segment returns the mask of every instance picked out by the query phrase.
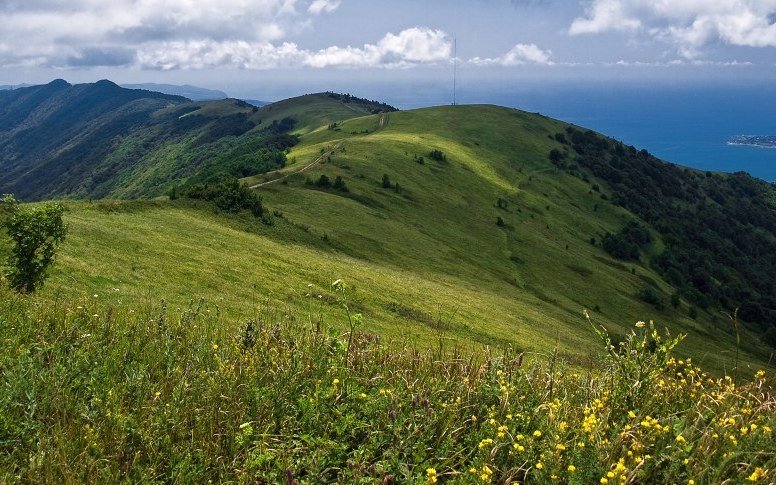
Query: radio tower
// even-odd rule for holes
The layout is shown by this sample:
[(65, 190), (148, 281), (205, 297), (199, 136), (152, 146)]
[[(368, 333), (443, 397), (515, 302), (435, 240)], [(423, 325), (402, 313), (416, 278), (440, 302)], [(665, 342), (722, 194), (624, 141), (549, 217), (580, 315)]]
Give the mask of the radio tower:
[(457, 91), (456, 93), (457, 87), (457, 38), (454, 38), (454, 61), (453, 84), (453, 106), (457, 105)]

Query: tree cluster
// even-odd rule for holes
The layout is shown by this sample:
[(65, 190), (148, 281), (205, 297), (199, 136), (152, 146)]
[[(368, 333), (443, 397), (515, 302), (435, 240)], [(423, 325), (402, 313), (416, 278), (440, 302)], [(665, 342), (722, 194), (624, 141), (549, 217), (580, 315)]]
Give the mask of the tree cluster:
[(652, 259), (651, 264), (688, 299), (700, 307), (717, 306), (729, 311), (740, 308), (739, 317), (763, 333), (776, 326), (776, 201), (776, 191), (773, 185), (754, 178), (745, 173), (721, 174), (688, 169), (661, 161), (647, 152), (598, 135), (591, 131), (569, 127), (564, 134), (557, 134), (556, 139), (563, 140), (575, 155), (574, 162), (608, 184), (612, 194), (612, 203), (622, 206), (646, 222), (660, 234), (665, 246), (663, 252)]

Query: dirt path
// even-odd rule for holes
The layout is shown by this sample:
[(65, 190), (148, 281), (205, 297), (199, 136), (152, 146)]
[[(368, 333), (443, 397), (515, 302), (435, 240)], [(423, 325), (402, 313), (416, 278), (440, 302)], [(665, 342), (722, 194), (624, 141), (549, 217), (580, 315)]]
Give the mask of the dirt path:
[[(299, 173), (302, 173), (319, 164), (326, 158), (334, 153), (342, 144), (344, 140), (340, 140), (336, 145), (323, 153), (312, 162), (311, 163), (296, 171), (288, 173), (278, 178), (250, 186), (249, 189), (258, 189), (279, 182)], [(381, 113), (378, 120), (378, 126), (374, 131), (364, 136), (368, 136), (385, 128), (388, 123), (388, 113)]]
[(333, 147), (323, 153), (312, 162), (311, 163), (296, 171), (286, 174), (279, 178), (253, 185), (248, 188), (252, 189), (256, 189), (264, 187), (281, 181), (286, 179), (295, 174), (302, 173), (319, 164), (327, 157), (331, 155), (342, 145), (342, 140)]

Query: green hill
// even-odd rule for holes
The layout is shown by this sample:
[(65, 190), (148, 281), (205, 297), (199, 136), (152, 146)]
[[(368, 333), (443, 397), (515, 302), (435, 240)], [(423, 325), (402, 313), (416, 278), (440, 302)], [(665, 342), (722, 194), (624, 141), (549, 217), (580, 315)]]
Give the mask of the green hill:
[[(337, 308), (327, 284), (342, 277), (353, 285), (353, 300), (368, 330), (421, 343), (450, 338), (463, 346), (512, 346), (522, 351), (546, 353), (558, 346), (572, 363), (585, 364), (592, 335), (581, 316), (586, 308), (617, 337), (636, 320), (650, 320), (689, 335), (685, 350), (716, 371), (734, 365), (736, 339), (732, 315), (738, 307), (744, 360), (769, 362), (776, 329), (776, 212), (773, 186), (742, 174), (712, 174), (676, 167), (610, 139), (542, 116), (494, 106), (455, 106), (399, 112), (384, 104), (331, 93), (307, 95), (258, 108), (237, 100), (198, 102), (143, 91), (122, 89), (108, 82), (75, 86), (56, 81), (0, 100), (4, 130), (0, 136), (7, 176), (0, 178), (0, 190), (26, 198), (149, 198), (168, 193), (182, 198), (149, 202), (68, 202), (70, 235), (44, 294), (99, 295), (137, 303), (150, 294), (179, 306), (198, 296), (218, 303), (222, 311), (240, 317), (261, 303), (328, 315)], [(258, 218), (243, 211), (236, 194), (219, 194), (220, 182), (237, 176), (263, 198), (264, 213)], [(55, 114), (69, 116), (68, 126), (81, 132), (55, 138), (28, 156), (19, 140), (45, 138), (63, 125)], [(67, 100), (94, 105), (73, 111)]]
[[(248, 314), (259, 304), (328, 316), (338, 308), (327, 286), (340, 277), (352, 284), (353, 307), (363, 314), (366, 330), (426, 344), (443, 337), (464, 346), (511, 346), (522, 351), (546, 353), (557, 347), (571, 361), (585, 366), (593, 336), (581, 315), (586, 308), (617, 337), (637, 320), (650, 320), (689, 336), (684, 350), (717, 371), (734, 365), (735, 335), (725, 302), (699, 300), (694, 282), (667, 280), (665, 268), (655, 264), (668, 248), (688, 249), (687, 235), (670, 233), (661, 224), (665, 217), (647, 217), (618, 199), (623, 191), (612, 176), (588, 164), (587, 144), (602, 139), (600, 161), (622, 149), (626, 166), (655, 170), (653, 158), (596, 135), (588, 141), (567, 124), (525, 112), (491, 106), (459, 106), (364, 115), (372, 107), (356, 106), (360, 116), (346, 118), (351, 107), (329, 94), (301, 97), (258, 110), (235, 101), (173, 105), (153, 113), (157, 117), (202, 117), (215, 129), (237, 113), (256, 125), (244, 135), (213, 136), (214, 141), (199, 144), (207, 163), (182, 163), (195, 172), (172, 180), (185, 189), (185, 180), (207, 182), (232, 174), (237, 162), (256, 152), (274, 154), (265, 143), (278, 136), (277, 126), (290, 118), (302, 141), (285, 144), (288, 154), (272, 163), (280, 170), (242, 179), (257, 188), (266, 209), (262, 220), (245, 213), (230, 216), (206, 203), (185, 198), (173, 201), (68, 203), (69, 238), (44, 294), (93, 295), (137, 303), (152, 294), (178, 307), (199, 296), (218, 304), (221, 311), (236, 316)], [(771, 351), (754, 332), (769, 324), (767, 318), (742, 330), (743, 360), (767, 362)], [(720, 194), (743, 178), (678, 169), (668, 179), (681, 185), (713, 180)], [(649, 240), (634, 249), (627, 240), (628, 258), (611, 256), (623, 229), (636, 221)], [(747, 237), (753, 246), (774, 244), (769, 225), (774, 213), (772, 204)], [(115, 194), (132, 197), (153, 184), (133, 175)], [(139, 174), (167, 169), (153, 155), (134, 165)], [(747, 200), (759, 204), (773, 190), (768, 184), (752, 181), (750, 189), (766, 191)], [(649, 174), (637, 172), (630, 175), (648, 188)], [(191, 160), (188, 147), (169, 160)], [(736, 267), (732, 262), (722, 269), (731, 274)], [(767, 268), (773, 256), (757, 263)], [(715, 285), (726, 283), (714, 274)]]
[(279, 143), (276, 137), (291, 131), (303, 133), (320, 123), (336, 121), (354, 116), (394, 109), (386, 105), (332, 93), (305, 96), (260, 108), (235, 99), (199, 102), (146, 90), (122, 88), (109, 81), (77, 85), (58, 80), (48, 84), (0, 92), (0, 187), (0, 193), (12, 192), (24, 200), (44, 199), (53, 197), (86, 198), (118, 197), (123, 198), (155, 197), (164, 194), (174, 186), (187, 183), (192, 176), (206, 177), (213, 172), (222, 172), (224, 164), (234, 164), (231, 171), (240, 176), (264, 172), (275, 167), (279, 161), (260, 152), (265, 145), (292, 145), (296, 139), (288, 138)]

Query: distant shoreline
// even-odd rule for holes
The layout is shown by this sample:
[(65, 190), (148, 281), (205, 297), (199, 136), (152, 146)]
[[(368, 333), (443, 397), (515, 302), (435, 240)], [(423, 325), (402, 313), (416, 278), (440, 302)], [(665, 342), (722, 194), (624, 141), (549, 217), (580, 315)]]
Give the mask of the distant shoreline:
[(761, 148), (776, 148), (776, 136), (762, 136), (740, 135), (729, 139), (726, 145), (733, 146), (747, 146)]

